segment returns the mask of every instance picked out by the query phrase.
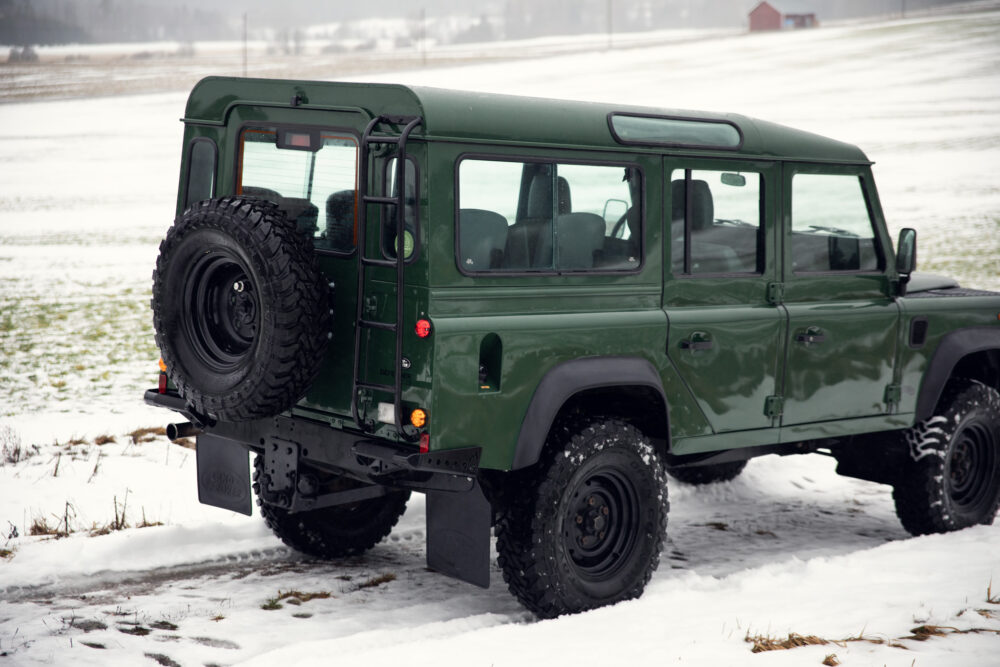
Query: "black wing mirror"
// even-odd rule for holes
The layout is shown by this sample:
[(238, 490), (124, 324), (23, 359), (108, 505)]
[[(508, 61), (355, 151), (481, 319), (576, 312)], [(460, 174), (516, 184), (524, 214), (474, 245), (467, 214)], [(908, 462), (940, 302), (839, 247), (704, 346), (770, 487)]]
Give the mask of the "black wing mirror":
[(912, 274), (916, 267), (917, 253), (917, 231), (911, 228), (905, 228), (900, 231), (897, 244), (896, 267), (899, 276), (900, 296), (906, 295), (906, 286), (909, 281)]

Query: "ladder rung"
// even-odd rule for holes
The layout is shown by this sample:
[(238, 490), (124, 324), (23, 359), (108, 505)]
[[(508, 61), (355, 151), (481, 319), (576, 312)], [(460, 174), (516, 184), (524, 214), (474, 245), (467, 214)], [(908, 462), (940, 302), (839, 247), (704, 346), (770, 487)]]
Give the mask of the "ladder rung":
[(367, 195), (362, 198), (365, 203), (388, 204), (392, 204), (393, 205), (398, 204), (398, 200), (396, 197), (384, 196)]
[(396, 324), (362, 319), (358, 321), (360, 327), (396, 332)]
[(366, 258), (362, 258), (362, 263), (366, 266), (377, 266), (381, 267), (394, 268), (398, 265), (396, 260), (379, 259)]
[(381, 137), (369, 136), (365, 139), (365, 143), (371, 144), (371, 143), (394, 144), (398, 144), (400, 141), (400, 136), (389, 136)]
[(357, 388), (369, 389), (387, 392), (394, 393), (395, 390), (394, 386), (385, 384), (365, 382), (359, 380), (357, 383)]

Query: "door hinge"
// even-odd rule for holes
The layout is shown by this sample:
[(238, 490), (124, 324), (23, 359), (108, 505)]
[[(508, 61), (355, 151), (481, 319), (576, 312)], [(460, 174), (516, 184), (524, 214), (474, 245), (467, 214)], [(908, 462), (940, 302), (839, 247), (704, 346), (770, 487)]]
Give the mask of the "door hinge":
[(782, 396), (768, 396), (765, 401), (764, 414), (773, 420), (781, 417), (783, 413), (784, 399)]
[(886, 403), (886, 412), (891, 414), (894, 410), (894, 407), (898, 407), (901, 401), (902, 392), (901, 385), (895, 384), (891, 384), (886, 386), (884, 394), (884, 403)]
[(779, 282), (771, 282), (767, 284), (767, 301), (773, 305), (779, 305), (783, 303), (784, 295), (784, 284)]

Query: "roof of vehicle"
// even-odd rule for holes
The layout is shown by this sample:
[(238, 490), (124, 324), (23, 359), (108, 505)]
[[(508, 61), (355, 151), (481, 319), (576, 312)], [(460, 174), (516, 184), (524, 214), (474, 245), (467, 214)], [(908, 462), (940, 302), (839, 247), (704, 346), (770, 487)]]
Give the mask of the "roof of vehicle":
[(844, 163), (870, 163), (859, 147), (811, 133), (736, 114), (638, 107), (614, 104), (512, 96), (475, 92), (385, 84), (209, 77), (196, 84), (189, 97), (184, 121), (192, 124), (224, 125), (231, 109), (240, 105), (348, 111), (370, 118), (377, 114), (423, 117), (423, 124), (412, 136), (429, 140), (446, 139), (474, 142), (621, 150), (624, 146), (615, 139), (609, 127), (609, 114), (617, 113), (688, 118), (729, 123), (738, 128), (743, 139), (738, 149), (684, 148), (628, 144), (628, 150), (700, 155), (713, 154), (768, 159), (784, 159)]

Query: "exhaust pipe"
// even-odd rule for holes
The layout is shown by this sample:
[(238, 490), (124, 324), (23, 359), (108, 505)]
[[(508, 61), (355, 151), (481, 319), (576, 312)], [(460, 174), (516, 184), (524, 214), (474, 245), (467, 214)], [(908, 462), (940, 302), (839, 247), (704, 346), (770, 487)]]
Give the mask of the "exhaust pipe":
[(194, 437), (203, 432), (202, 429), (189, 422), (168, 424), (166, 428), (166, 436), (172, 441), (182, 438), (190, 437)]

